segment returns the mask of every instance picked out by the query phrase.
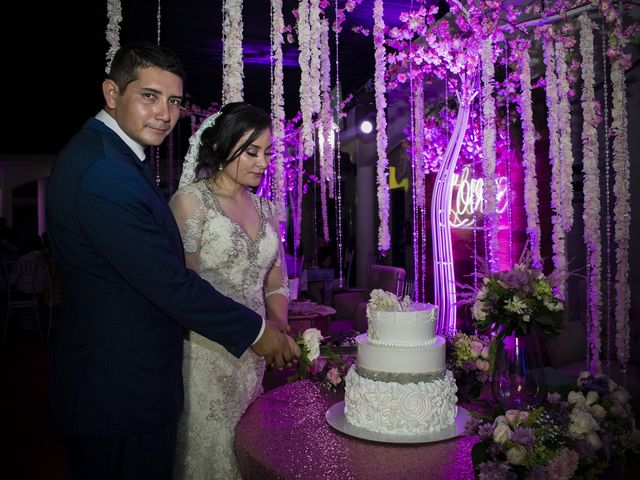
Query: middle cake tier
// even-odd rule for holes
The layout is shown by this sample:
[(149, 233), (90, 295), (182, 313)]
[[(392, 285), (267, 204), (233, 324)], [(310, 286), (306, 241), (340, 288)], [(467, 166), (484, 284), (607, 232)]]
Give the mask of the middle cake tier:
[(430, 345), (424, 346), (403, 347), (369, 344), (366, 333), (356, 337), (358, 351), (357, 358), (357, 368), (360, 375), (375, 380), (403, 383), (421, 382), (443, 377), (445, 372), (445, 355), (446, 343), (444, 338), (440, 336), (435, 336), (435, 342)]

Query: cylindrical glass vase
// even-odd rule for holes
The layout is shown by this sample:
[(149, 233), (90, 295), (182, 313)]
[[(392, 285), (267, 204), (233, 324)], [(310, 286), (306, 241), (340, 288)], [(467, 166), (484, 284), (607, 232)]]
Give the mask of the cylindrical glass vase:
[(544, 400), (547, 392), (540, 344), (537, 332), (533, 331), (526, 335), (518, 335), (514, 333), (498, 341), (492, 379), (492, 394), (496, 401), (500, 403), (505, 410), (512, 409), (525, 410), (530, 406), (539, 406)]

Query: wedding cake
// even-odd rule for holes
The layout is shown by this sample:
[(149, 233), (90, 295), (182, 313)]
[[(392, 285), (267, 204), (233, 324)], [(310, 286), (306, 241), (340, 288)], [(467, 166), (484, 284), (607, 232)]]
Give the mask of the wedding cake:
[(456, 395), (457, 389), (453, 375), (445, 366), (445, 338), (435, 335), (435, 328), (437, 307), (429, 304), (411, 303), (408, 297), (401, 301), (393, 294), (379, 290), (373, 290), (367, 308), (368, 332), (357, 337), (357, 358), (355, 368), (350, 369), (346, 378), (344, 411), (347, 422), (355, 426), (378, 433), (408, 435), (438, 432), (453, 425), (457, 416)]

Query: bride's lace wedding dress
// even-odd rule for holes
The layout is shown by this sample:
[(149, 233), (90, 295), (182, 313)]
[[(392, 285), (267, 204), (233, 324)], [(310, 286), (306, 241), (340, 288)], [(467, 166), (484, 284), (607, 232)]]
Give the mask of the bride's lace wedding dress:
[[(229, 353), (222, 346), (190, 331), (184, 345), (183, 369), (185, 388), (185, 407), (178, 428), (175, 480), (240, 479), (233, 447), (235, 426), (251, 402), (263, 392), (261, 385), (265, 367), (264, 359), (249, 349), (238, 359)], [(221, 293), (249, 307), (264, 317), (266, 296), (274, 294), (288, 295), (286, 269), (274, 209), (268, 201), (252, 194), (252, 198), (261, 220), (257, 236), (254, 240), (239, 225), (226, 215), (218, 199), (206, 181), (202, 180), (179, 189), (170, 202), (182, 234), (187, 265), (215, 287)]]

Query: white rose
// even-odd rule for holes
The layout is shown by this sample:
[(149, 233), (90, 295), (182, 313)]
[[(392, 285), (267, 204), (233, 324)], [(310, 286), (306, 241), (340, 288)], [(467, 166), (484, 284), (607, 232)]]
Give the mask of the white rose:
[(494, 428), (493, 435), (493, 439), (496, 443), (503, 444), (507, 441), (511, 439), (512, 432), (508, 425), (501, 423)]
[(610, 409), (611, 413), (615, 415), (620, 417), (624, 417), (627, 416), (627, 409), (620, 403), (616, 401), (611, 405)]
[(586, 405), (592, 405), (597, 402), (599, 398), (599, 394), (595, 391), (589, 391), (586, 396)]
[(481, 353), (481, 357), (484, 359), (488, 359), (489, 357), (489, 347), (486, 347), (486, 346), (482, 349)]
[(499, 415), (501, 416), (497, 416), (494, 420), (494, 425), (496, 425), (503, 424), (508, 425), (508, 421), (507, 418), (503, 415)]
[(602, 405), (598, 404), (595, 404), (590, 407), (590, 410), (589, 410), (591, 414), (596, 420), (600, 421), (604, 419), (606, 415), (606, 411)]
[(304, 344), (309, 353), (308, 354), (308, 360), (312, 362), (317, 359), (320, 353), (320, 341), (323, 337), (319, 329), (314, 328), (310, 328), (305, 330), (302, 336), (303, 338)]
[(515, 426), (513, 427), (520, 425), (528, 417), (529, 413), (525, 411), (515, 410), (509, 410), (505, 412), (505, 416), (510, 425)]
[(475, 340), (470, 342), (470, 347), (475, 357), (479, 356), (481, 351), (484, 345), (480, 342)]
[(581, 408), (585, 406), (586, 400), (583, 394), (580, 392), (571, 391), (568, 395), (568, 396), (567, 400), (570, 405), (576, 404), (575, 405)]
[(588, 371), (581, 371), (578, 377), (577, 381), (577, 385), (580, 386), (585, 382), (583, 381), (591, 377), (591, 373)]
[(486, 318), (486, 314), (484, 310), (484, 304), (480, 301), (476, 301), (473, 306), (472, 310), (472, 314), (475, 319), (479, 321), (482, 321)]
[(602, 448), (602, 442), (599, 436), (596, 432), (589, 432), (585, 437), (590, 446), (595, 450), (598, 450), (601, 446)]
[(490, 364), (489, 363), (487, 360), (479, 359), (476, 360), (476, 365), (477, 369), (482, 371), (487, 372), (489, 369)]
[(571, 437), (578, 438), (590, 432), (597, 430), (599, 427), (597, 422), (590, 413), (580, 408), (574, 408), (570, 415), (569, 433)]
[(523, 465), (526, 457), (526, 451), (524, 447), (520, 445), (516, 445), (509, 449), (506, 453), (506, 458), (509, 463), (513, 465)]
[(631, 397), (627, 390), (623, 389), (625, 388), (620, 388), (612, 393), (611, 396), (614, 400), (618, 401), (621, 405), (626, 405), (629, 401)]

